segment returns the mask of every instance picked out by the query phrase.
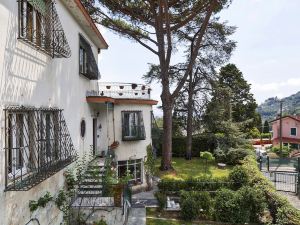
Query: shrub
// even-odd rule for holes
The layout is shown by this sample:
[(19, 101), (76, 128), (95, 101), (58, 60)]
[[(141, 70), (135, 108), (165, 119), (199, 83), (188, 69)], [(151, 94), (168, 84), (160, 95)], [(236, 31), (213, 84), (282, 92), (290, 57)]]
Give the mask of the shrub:
[(159, 210), (161, 210), (165, 208), (166, 207), (167, 197), (165, 193), (164, 192), (158, 191), (159, 192), (155, 192), (155, 196), (158, 202), (158, 206)]
[(245, 157), (249, 155), (253, 155), (254, 154), (250, 149), (246, 148), (230, 148), (226, 156), (227, 161), (226, 161), (227, 163), (232, 165), (241, 164), (241, 162)]
[(266, 199), (268, 208), (273, 219), (273, 223), (279, 225), (300, 225), (300, 212), (295, 209), (287, 200), (287, 199), (278, 194), (275, 189), (271, 182), (265, 177), (262, 174), (257, 167), (257, 163), (255, 157), (248, 156), (246, 157), (242, 166), (247, 172), (249, 177), (249, 185), (257, 191), (258, 190), (262, 191)]
[(284, 146), (282, 147), (282, 151), (281, 151), (279, 146), (273, 146), (271, 150), (271, 151), (275, 153), (279, 156), (283, 158), (284, 158), (288, 157), (292, 150), (291, 148), (290, 150), (288, 146)]
[(234, 189), (238, 189), (243, 186), (248, 184), (249, 180), (249, 178), (247, 172), (244, 168), (240, 166), (236, 166), (230, 173), (229, 176), (229, 180), (232, 184), (232, 188)]
[(180, 194), (180, 202), (184, 202), (186, 200), (192, 199), (196, 202), (198, 215), (206, 219), (211, 217), (212, 211), (212, 199), (209, 193), (210, 192), (203, 191), (205, 192), (189, 191), (190, 192), (185, 191), (181, 191)]
[(217, 221), (233, 223), (244, 223), (248, 222), (249, 214), (248, 210), (246, 210), (243, 206), (242, 202), (243, 200), (241, 195), (239, 192), (235, 192), (231, 190), (226, 189), (222, 189), (217, 192), (217, 194), (215, 200), (215, 217)]
[(181, 215), (183, 219), (189, 221), (194, 220), (197, 218), (199, 211), (199, 206), (194, 198), (190, 195), (189, 195), (184, 198), (182, 198), (180, 202), (181, 210)]
[(158, 184), (158, 186), (159, 190), (165, 193), (172, 194), (179, 194), (180, 190), (191, 191), (215, 191), (221, 188), (230, 187), (230, 183), (229, 183), (227, 178), (220, 178), (200, 177), (202, 178), (193, 179), (193, 178), (185, 180), (166, 179), (162, 179)]

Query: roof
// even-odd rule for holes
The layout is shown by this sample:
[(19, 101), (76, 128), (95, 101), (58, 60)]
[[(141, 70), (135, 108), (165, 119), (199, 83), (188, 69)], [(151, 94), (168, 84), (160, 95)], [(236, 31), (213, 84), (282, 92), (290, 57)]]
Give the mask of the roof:
[(86, 10), (84, 6), (82, 4), (80, 0), (61, 0), (62, 2), (70, 12), (73, 16), (74, 18), (82, 28), (97, 47), (101, 49), (107, 49), (108, 45), (104, 38), (93, 21), (89, 14)]
[[(280, 117), (283, 119), (286, 118), (290, 118), (298, 122), (300, 122), (300, 119), (290, 115), (288, 115)], [(270, 123), (272, 123), (278, 120), (280, 120), (280, 118), (276, 118), (276, 119), (270, 121)]]

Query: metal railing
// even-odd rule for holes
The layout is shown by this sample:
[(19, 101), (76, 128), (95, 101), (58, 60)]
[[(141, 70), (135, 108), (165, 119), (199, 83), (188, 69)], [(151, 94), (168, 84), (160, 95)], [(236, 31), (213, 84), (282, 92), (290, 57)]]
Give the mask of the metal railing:
[(151, 88), (147, 85), (131, 83), (113, 83), (93, 82), (92, 85), (91, 90), (86, 93), (87, 96), (93, 96), (108, 97), (120, 99), (151, 99)]
[(49, 108), (40, 108), (12, 106), (4, 109), (5, 119), (5, 191), (21, 191), (28, 190), (54, 174), (71, 163), (76, 160), (76, 153), (61, 109)]

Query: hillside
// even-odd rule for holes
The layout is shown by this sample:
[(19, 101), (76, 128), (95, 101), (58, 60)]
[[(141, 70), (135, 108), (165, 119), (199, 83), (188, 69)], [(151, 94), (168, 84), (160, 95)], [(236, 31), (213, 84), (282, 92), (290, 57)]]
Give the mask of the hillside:
[[(268, 99), (260, 105), (258, 106), (257, 111), (261, 114), (263, 122), (265, 120), (270, 120), (274, 119), (279, 112), (279, 107), (280, 107), (279, 103), (279, 99), (277, 97), (273, 97)], [(282, 99), (283, 101), (283, 114), (289, 114), (293, 115), (296, 114), (300, 114), (300, 90), (298, 93)]]

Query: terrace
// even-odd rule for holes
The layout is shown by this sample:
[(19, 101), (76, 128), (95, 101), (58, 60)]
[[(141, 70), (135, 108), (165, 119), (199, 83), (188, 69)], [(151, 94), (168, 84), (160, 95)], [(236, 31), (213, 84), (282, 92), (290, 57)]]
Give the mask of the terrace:
[(133, 99), (150, 100), (151, 98), (151, 89), (148, 85), (132, 83), (126, 83), (106, 82), (92, 81), (91, 90), (86, 92), (86, 96), (89, 97), (103, 97), (115, 99)]

